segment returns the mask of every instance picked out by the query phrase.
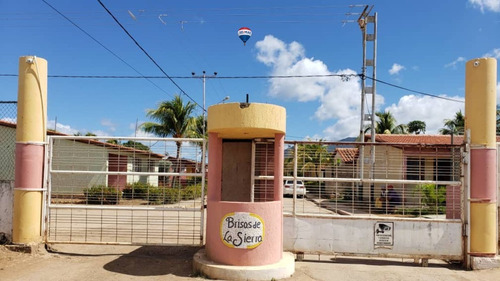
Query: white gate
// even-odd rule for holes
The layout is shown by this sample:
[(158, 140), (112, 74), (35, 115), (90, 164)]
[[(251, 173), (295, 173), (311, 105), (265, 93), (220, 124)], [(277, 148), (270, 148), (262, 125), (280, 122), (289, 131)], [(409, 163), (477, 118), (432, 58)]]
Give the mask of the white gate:
[(467, 155), (462, 145), (450, 145), (389, 143), (377, 144), (308, 142), (286, 142), (285, 161), (285, 180), (292, 181), (295, 194), (303, 194), (298, 190), (303, 184), (307, 192), (305, 197), (284, 198), (284, 250), (299, 253), (314, 253), (369, 256), (424, 258), (439, 258), (453, 260), (463, 260), (464, 252), (464, 190), (463, 185), (465, 168), (463, 158)]
[(132, 138), (65, 136), (50, 136), (48, 142), (46, 178), (48, 187), (45, 218), (45, 239), (47, 243), (133, 244), (203, 245), (205, 177), (205, 156), (204, 141), (200, 139)]

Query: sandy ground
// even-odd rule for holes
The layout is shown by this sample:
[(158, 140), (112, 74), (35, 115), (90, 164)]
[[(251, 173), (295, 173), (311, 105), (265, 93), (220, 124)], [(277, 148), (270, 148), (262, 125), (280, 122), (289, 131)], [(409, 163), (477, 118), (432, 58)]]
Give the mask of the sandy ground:
[[(192, 273), (192, 257), (200, 249), (196, 247), (119, 246), (70, 245), (53, 245), (49, 253), (42, 248), (39, 252), (32, 254), (13, 252), (0, 245), (0, 280), (175, 280), (207, 280)], [(477, 271), (465, 271), (456, 265), (452, 265), (436, 260), (431, 260), (428, 267), (422, 267), (411, 260), (359, 258), (306, 255), (304, 261), (296, 262), (296, 271), (294, 275), (284, 280), (368, 280), (372, 281), (401, 280), (500, 280), (500, 269)]]

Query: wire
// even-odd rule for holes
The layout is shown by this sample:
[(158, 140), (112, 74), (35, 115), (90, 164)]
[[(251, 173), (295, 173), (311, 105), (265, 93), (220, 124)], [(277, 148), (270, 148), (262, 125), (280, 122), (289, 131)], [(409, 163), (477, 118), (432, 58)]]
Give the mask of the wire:
[(372, 78), (374, 77), (364, 76), (367, 78), (380, 83), (403, 90), (419, 94), (436, 98), (452, 101), (457, 102), (464, 103), (464, 101), (462, 100), (454, 99), (427, 93), (419, 91), (414, 90), (400, 86), (387, 82), (378, 79)]
[[(362, 77), (362, 74), (323, 74), (319, 75), (274, 75), (252, 76), (221, 76), (211, 77), (208, 79), (276, 79), (299, 78), (307, 78), (330, 77), (339, 77), (345, 81), (346, 81), (352, 77)], [(399, 89), (418, 94), (435, 98), (456, 102), (464, 103), (464, 101), (456, 99), (445, 97), (410, 89), (405, 87), (399, 86), (379, 79), (375, 79), (368, 76), (364, 76), (367, 78), (388, 86), (394, 87)], [(131, 79), (142, 78), (144, 77), (132, 76), (97, 76), (69, 75), (50, 75), (47, 77), (56, 78), (73, 78), (106, 79)], [(183, 79), (197, 79), (197, 77), (187, 76), (170, 76), (170, 78)], [(168, 78), (163, 76), (144, 76), (145, 78), (154, 79), (163, 79)], [(0, 77), (4, 76), (8, 77), (17, 76), (16, 74), (0, 74)]]
[(156, 66), (180, 91), (203, 110), (204, 111), (206, 111), (206, 109), (198, 103), (179, 86), (163, 69), (149, 54), (135, 39), (110, 11), (106, 7), (100, 0), (97, 0), (99, 3), (113, 19), (129, 37), (142, 51)]
[(85, 34), (95, 42), (121, 61), (141, 76), (140, 78), (144, 78), (152, 84), (157, 88), (169, 96), (172, 97), (172, 95), (160, 87), (148, 78), (144, 76), (144, 75), (131, 65), (99, 41), (70, 19), (46, 1), (42, 0), (42, 1), (60, 15)]

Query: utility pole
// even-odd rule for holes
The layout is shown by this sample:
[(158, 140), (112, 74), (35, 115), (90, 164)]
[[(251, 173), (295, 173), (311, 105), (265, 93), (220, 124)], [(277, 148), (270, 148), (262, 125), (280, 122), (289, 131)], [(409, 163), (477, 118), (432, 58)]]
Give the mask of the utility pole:
[(217, 72), (214, 72), (213, 75), (206, 75), (206, 71), (204, 69), (202, 72), (202, 75), (196, 75), (196, 73), (194, 72), (192, 72), (192, 77), (195, 78), (200, 78), (202, 79), (203, 89), (203, 132), (203, 138), (205, 138), (206, 132), (206, 79), (209, 78), (214, 78), (217, 76)]
[[(370, 17), (370, 13), (374, 6), (370, 6), (366, 5), (358, 20), (359, 26), (362, 32), (363, 56), (362, 76), (361, 103), (360, 139), (361, 142), (364, 142), (364, 129), (365, 121), (370, 121), (371, 133), (371, 143), (375, 144), (375, 108), (376, 86), (376, 65), (377, 43), (377, 13)], [(375, 146), (371, 144), (370, 155), (370, 165), (369, 178), (374, 179), (375, 150)], [(371, 93), (371, 115), (365, 114), (364, 106), (366, 101), (366, 95)], [(362, 144), (360, 151), (361, 162), (360, 169), (361, 178), (364, 178), (364, 147)], [(366, 85), (366, 75), (368, 66), (372, 68), (372, 80), (371, 85)], [(370, 207), (374, 200), (374, 187), (371, 183), (369, 201), (370, 199)], [(367, 44), (371, 43), (372, 54), (371, 58), (367, 58)], [(370, 23), (372, 26), (372, 33), (368, 33), (367, 29)], [(360, 199), (362, 199), (362, 194), (360, 194)]]
[[(357, 21), (362, 32), (362, 45), (363, 61), (361, 79), (361, 99), (360, 110), (361, 114), (360, 119), (359, 141), (361, 144), (359, 150), (359, 176), (362, 182), (364, 176), (364, 167), (365, 161), (363, 144), (365, 141), (364, 137), (365, 121), (370, 121), (371, 137), (371, 142), (375, 144), (375, 108), (376, 86), (376, 65), (377, 43), (377, 12), (372, 17), (370, 14), (374, 6), (364, 5), (350, 5), (350, 8), (359, 7), (364, 7), (364, 8)], [(373, 180), (374, 174), (375, 152), (375, 146), (371, 144), (370, 159), (371, 168), (369, 172), (369, 178)], [(365, 114), (366, 95), (371, 93), (371, 114)], [(372, 68), (372, 80), (371, 85), (366, 85), (366, 75), (368, 66)], [(363, 183), (358, 187), (357, 194), (358, 200), (362, 201), (363, 197)], [(372, 54), (371, 58), (367, 58), (367, 44), (371, 42), (372, 44)], [(370, 190), (370, 194), (369, 199), (372, 204), (374, 201), (374, 187), (372, 183)], [(367, 28), (371, 23), (373, 27), (372, 33), (368, 33)], [(351, 20), (344, 20), (343, 23), (354, 22)], [(350, 16), (357, 13), (348, 13), (345, 15)]]
[[(205, 192), (206, 170), (206, 154), (207, 148), (205, 144), (206, 142), (206, 84), (206, 78), (215, 78), (218, 72), (214, 72), (213, 75), (206, 75), (206, 70), (202, 70), (202, 75), (197, 76), (195, 72), (191, 73), (194, 78), (201, 78), (203, 86), (203, 119), (202, 134), (203, 134), (201, 166), (202, 174), (201, 193), (202, 203), (200, 207), (201, 209), (201, 221), (204, 221), (204, 210), (205, 202), (203, 198), (205, 198)], [(200, 242), (203, 243), (203, 235), (200, 235)], [(203, 224), (202, 225), (201, 234), (204, 230)]]

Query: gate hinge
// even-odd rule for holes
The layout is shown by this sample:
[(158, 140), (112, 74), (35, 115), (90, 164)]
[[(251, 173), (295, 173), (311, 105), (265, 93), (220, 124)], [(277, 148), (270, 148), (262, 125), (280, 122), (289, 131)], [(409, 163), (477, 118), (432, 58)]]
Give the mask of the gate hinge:
[(468, 237), (467, 228), (467, 223), (463, 223), (462, 226), (462, 236), (464, 237)]

